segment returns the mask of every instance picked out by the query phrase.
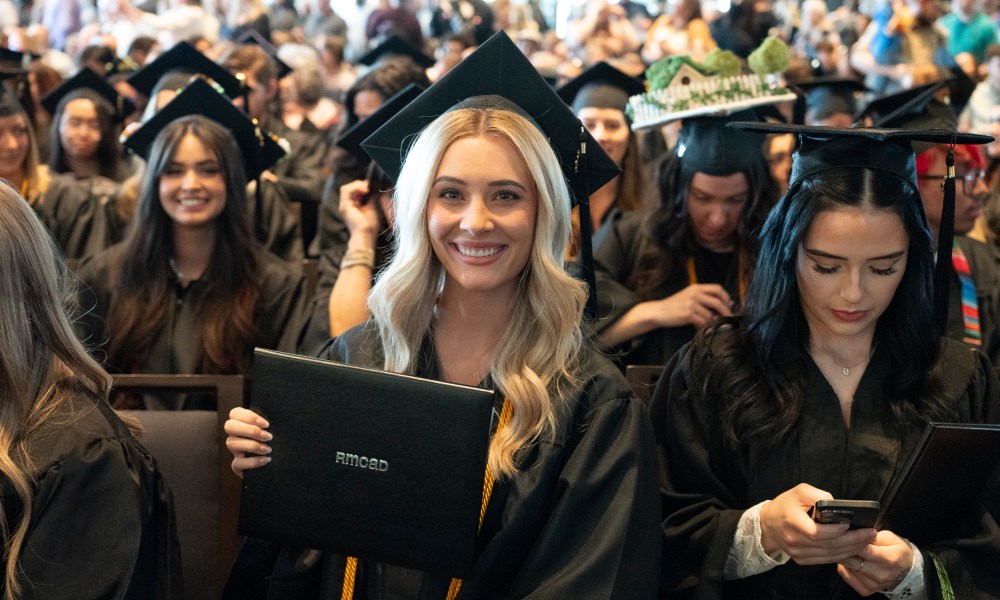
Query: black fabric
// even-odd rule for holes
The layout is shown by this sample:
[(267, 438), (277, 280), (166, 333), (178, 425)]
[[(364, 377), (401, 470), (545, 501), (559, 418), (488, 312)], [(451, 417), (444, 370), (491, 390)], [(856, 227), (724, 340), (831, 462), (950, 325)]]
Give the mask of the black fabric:
[(391, 35), (383, 41), (360, 57), (357, 61), (360, 65), (372, 66), (390, 57), (397, 56), (406, 56), (413, 60), (416, 64), (425, 69), (429, 68), (435, 64), (434, 59), (402, 38), (396, 35)]
[[(302, 276), (277, 258), (261, 251), (258, 275), (259, 294), (253, 320), (258, 330), (258, 338), (245, 350), (244, 363), (248, 364), (254, 346), (293, 351), (304, 302), (304, 284)], [(192, 282), (184, 289), (171, 276), (169, 285), (176, 295), (158, 337), (153, 343), (148, 361), (134, 372), (156, 374), (197, 374), (202, 355), (198, 323), (200, 305), (211, 273), (206, 273), (203, 278)], [(124, 245), (118, 244), (82, 262), (77, 272), (80, 280), (79, 304), (86, 312), (78, 321), (81, 338), (86, 340), (97, 360), (104, 359), (103, 348), (107, 342), (109, 329), (115, 326), (108, 321), (111, 306), (119, 291), (120, 267)], [(142, 397), (146, 409), (214, 409), (214, 399), (199, 395), (147, 394)], [(105, 364), (111, 372), (125, 372), (127, 365)]]
[[(600, 244), (595, 251), (595, 266), (598, 291), (597, 297), (598, 317), (593, 324), (594, 332), (599, 333), (615, 322), (641, 301), (664, 298), (681, 291), (691, 284), (687, 269), (683, 268), (671, 274), (668, 280), (654, 291), (655, 298), (640, 299), (634, 290), (630, 289), (630, 280), (648, 243), (643, 232), (644, 215), (637, 213), (626, 213), (613, 222), (610, 230), (601, 232)], [(659, 328), (631, 340), (612, 350), (612, 356), (625, 365), (665, 365), (681, 347), (692, 339), (696, 331), (691, 324), (679, 327)], [(722, 285), (733, 299), (739, 298), (739, 274), (737, 253), (717, 253), (698, 247), (692, 255), (698, 283), (714, 283)]]
[[(836, 498), (882, 499), (924, 430), (922, 424), (896, 426), (884, 389), (891, 374), (885, 356), (877, 346), (854, 397), (850, 429), (844, 425), (839, 399), (813, 361), (803, 366), (807, 374), (800, 420), (785, 439), (768, 441), (770, 449), (757, 443), (741, 451), (725, 446), (720, 425), (729, 398), (703, 393), (707, 367), (733, 334), (725, 329), (701, 348), (690, 344), (675, 356), (653, 394), (651, 411), (660, 451), (664, 544), (662, 592), (678, 598), (859, 598), (836, 574), (835, 565), (800, 566), (793, 562), (742, 580), (723, 581), (723, 569), (741, 514), (747, 509), (804, 482), (831, 493)], [(1000, 381), (984, 356), (946, 339), (935, 372), (940, 375), (942, 399), (958, 413), (957, 421), (971, 423), (1000, 422)], [(958, 599), (996, 598), (1000, 591), (996, 567), (1000, 558), (1000, 532), (994, 516), (986, 514), (978, 521), (976, 539), (941, 540), (920, 550), (934, 550), (942, 558)], [(940, 594), (931, 561), (925, 554), (925, 578), (932, 598)], [(984, 506), (997, 507), (997, 497), (984, 498)], [(995, 481), (988, 485), (989, 494), (1000, 493)]]
[(629, 97), (645, 92), (645, 85), (639, 80), (626, 74), (607, 63), (602, 61), (590, 67), (578, 76), (557, 89), (556, 93), (577, 113), (583, 108), (589, 107), (602, 108), (612, 108), (625, 112)]
[(81, 181), (68, 174), (55, 174), (51, 179), (40, 201), (34, 205), (34, 209), (53, 237), (66, 259), (81, 259), (101, 251), (122, 240), (126, 224), (122, 220), (117, 211), (117, 197), (120, 185), (105, 178), (99, 177)]
[[(18, 563), (23, 589), (18, 598), (56, 600), (117, 599), (140, 600), (181, 600), (183, 593), (172, 496), (152, 457), (135, 439), (106, 403), (76, 382), (65, 381), (58, 385), (71, 397), (29, 440), (29, 455), (34, 463), (36, 480), (30, 523)], [(11, 527), (23, 509), (7, 479), (0, 480), (0, 504)]]
[(221, 87), (223, 92), (231, 98), (238, 98), (243, 93), (244, 83), (226, 70), (209, 59), (185, 41), (181, 41), (142, 68), (127, 80), (130, 85), (148, 97), (162, 76), (169, 72), (176, 71), (194, 74), (198, 73), (210, 78), (216, 84)]
[(805, 93), (807, 110), (823, 118), (829, 115), (843, 113), (853, 117), (857, 111), (856, 100), (859, 93), (864, 92), (868, 89), (864, 84), (854, 79), (830, 77), (819, 77), (811, 79), (789, 82), (789, 85), (802, 89)]
[(726, 126), (729, 122), (740, 121), (756, 121), (761, 119), (754, 110), (744, 110), (725, 117), (700, 117), (684, 120), (680, 132), (675, 152), (685, 167), (694, 171), (714, 176), (726, 176), (741, 171), (756, 157), (761, 155), (764, 139), (763, 135), (734, 130)]
[(92, 90), (108, 101), (115, 112), (113, 116), (120, 123), (137, 109), (135, 105), (129, 100), (121, 95), (102, 77), (87, 67), (83, 67), (76, 75), (66, 80), (58, 87), (52, 90), (41, 99), (41, 104), (51, 115), (55, 115), (60, 101), (69, 94), (77, 90), (84, 89)]
[[(558, 417), (556, 433), (521, 450), (516, 456), (519, 472), (495, 486), (479, 540), (480, 548), (473, 575), (464, 581), (461, 598), (654, 598), (661, 543), (655, 524), (660, 513), (650, 470), (654, 468), (647, 410), (632, 396), (621, 374), (595, 350), (585, 348), (572, 370), (584, 379), (572, 389), (569, 410)], [(260, 574), (254, 586), (233, 574), (223, 598), (258, 598), (305, 600), (339, 598), (343, 579), (343, 558), (285, 547), (274, 562), (273, 546), (250, 541), (238, 561), (239, 573), (248, 576), (268, 562), (273, 567), (266, 581)], [(449, 580), (386, 565), (360, 563), (355, 599), (443, 599)], [(361, 366), (381, 368), (383, 361), (376, 325), (370, 322), (344, 333), (322, 357)], [(438, 371), (432, 345), (428, 340), (421, 353), (419, 376), (438, 379)]]

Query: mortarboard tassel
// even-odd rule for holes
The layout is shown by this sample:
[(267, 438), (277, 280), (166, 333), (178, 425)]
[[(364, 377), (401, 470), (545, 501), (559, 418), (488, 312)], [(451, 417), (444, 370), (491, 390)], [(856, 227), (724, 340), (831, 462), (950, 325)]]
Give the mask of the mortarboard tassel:
[(942, 184), (943, 192), (943, 202), (941, 218), (938, 236), (937, 259), (934, 277), (934, 310), (935, 324), (938, 329), (939, 335), (943, 337), (946, 333), (951, 275), (952, 275), (952, 249), (954, 233), (956, 183), (955, 179), (954, 156), (954, 143), (952, 143), (946, 156), (946, 175)]

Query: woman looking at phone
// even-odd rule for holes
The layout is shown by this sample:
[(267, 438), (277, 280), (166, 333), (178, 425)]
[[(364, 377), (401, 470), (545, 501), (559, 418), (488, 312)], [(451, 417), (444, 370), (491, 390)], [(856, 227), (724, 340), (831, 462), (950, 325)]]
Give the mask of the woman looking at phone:
[(950, 133), (895, 132), (755, 125), (756, 131), (800, 133), (789, 192), (771, 213), (762, 230), (758, 266), (745, 298), (745, 313), (703, 331), (674, 358), (654, 396), (652, 411), (661, 451), (665, 546), (662, 591), (696, 593), (703, 597), (848, 598), (882, 593), (891, 598), (935, 597), (951, 589), (957, 598), (994, 598), (1000, 589), (995, 567), (1000, 551), (1000, 531), (988, 510), (968, 516), (975, 543), (961, 535), (919, 548), (896, 532), (813, 522), (806, 510), (823, 498), (881, 500), (929, 421), (992, 423), (1000, 420), (998, 380), (986, 356), (939, 337), (932, 314), (933, 240), (922, 208), (910, 140), (983, 143)]

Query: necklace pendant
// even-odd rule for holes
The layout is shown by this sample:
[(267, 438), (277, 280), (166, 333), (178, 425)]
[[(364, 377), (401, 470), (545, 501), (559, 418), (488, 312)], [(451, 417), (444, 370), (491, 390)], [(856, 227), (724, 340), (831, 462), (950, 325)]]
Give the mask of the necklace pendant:
[(846, 367), (843, 367), (842, 370), (842, 374), (845, 376), (849, 376), (850, 374), (850, 368)]

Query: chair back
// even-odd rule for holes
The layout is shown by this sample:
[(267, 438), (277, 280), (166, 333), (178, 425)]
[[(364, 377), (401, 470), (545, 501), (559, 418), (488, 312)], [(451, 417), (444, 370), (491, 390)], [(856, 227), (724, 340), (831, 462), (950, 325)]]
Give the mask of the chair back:
[(213, 600), (219, 597), (242, 540), (237, 533), (240, 481), (230, 470), (231, 455), (226, 448), (223, 426), (231, 409), (244, 404), (245, 393), (243, 376), (224, 375), (119, 375), (114, 377), (113, 390), (133, 392), (180, 392), (213, 393), (217, 399), (217, 410), (168, 411), (164, 410), (139, 410), (125, 412), (137, 419), (144, 429), (138, 439), (153, 455), (173, 494), (185, 589), (186, 600)]

